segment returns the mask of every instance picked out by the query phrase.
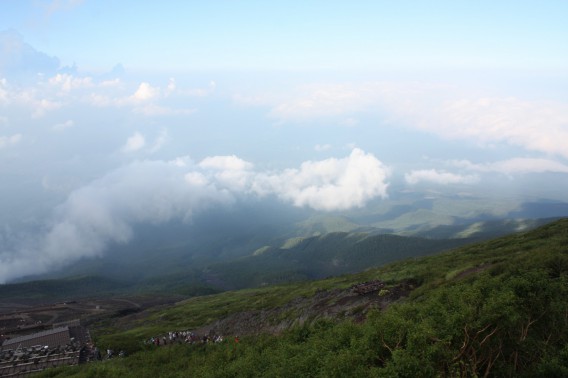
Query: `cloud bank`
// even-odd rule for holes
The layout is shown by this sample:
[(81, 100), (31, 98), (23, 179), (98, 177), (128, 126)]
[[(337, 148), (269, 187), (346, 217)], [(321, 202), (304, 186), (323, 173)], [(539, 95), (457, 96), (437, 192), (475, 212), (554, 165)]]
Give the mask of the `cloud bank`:
[(483, 172), (493, 172), (508, 175), (551, 172), (554, 173), (568, 173), (568, 165), (553, 160), (540, 158), (513, 158), (505, 160), (489, 163), (480, 164), (471, 162), (467, 160), (452, 161), (451, 164), (457, 167), (464, 168), (472, 171)]
[(387, 195), (389, 169), (372, 155), (355, 148), (348, 157), (340, 159), (332, 158), (320, 161), (310, 161), (303, 163), (299, 169), (289, 169), (279, 172), (256, 172), (253, 165), (233, 155), (208, 157), (196, 164), (187, 158), (181, 158), (170, 161), (138, 161), (115, 170), (83, 187), (71, 192), (66, 201), (60, 205), (40, 236), (6, 240), (11, 247), (0, 254), (0, 282), (6, 282), (18, 277), (46, 272), (85, 257), (101, 256), (111, 243), (126, 243), (133, 238), (133, 225), (145, 223), (159, 224), (173, 220), (188, 221), (214, 206), (229, 206), (243, 196), (274, 196), (295, 206), (331, 211), (363, 206), (367, 201)]
[(530, 100), (514, 97), (481, 96), (466, 92), (452, 85), (420, 83), (386, 82), (335, 84), (305, 85), (278, 96), (271, 94), (263, 96), (235, 96), (234, 100), (241, 104), (255, 106), (264, 105), (270, 108), (268, 116), (282, 122), (312, 122), (316, 120), (328, 121), (332, 119), (339, 125), (357, 126), (357, 116), (367, 113), (378, 115), (384, 120), (383, 124), (403, 124), (407, 127), (425, 131), (436, 135), (443, 139), (455, 139), (473, 141), (482, 146), (502, 143), (552, 155), (568, 158), (568, 150), (565, 145), (568, 135), (568, 104), (556, 101)]
[(445, 185), (456, 184), (473, 184), (479, 181), (479, 177), (475, 175), (463, 175), (432, 169), (425, 170), (414, 170), (409, 173), (405, 174), (405, 179), (408, 184), (413, 185), (423, 182)]

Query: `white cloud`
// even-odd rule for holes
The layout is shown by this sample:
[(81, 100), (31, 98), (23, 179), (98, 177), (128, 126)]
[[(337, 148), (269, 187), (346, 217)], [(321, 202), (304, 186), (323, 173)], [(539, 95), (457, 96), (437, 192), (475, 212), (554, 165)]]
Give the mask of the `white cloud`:
[(455, 166), (479, 172), (495, 172), (508, 175), (519, 174), (553, 172), (560, 173), (568, 173), (568, 165), (553, 160), (538, 158), (515, 158), (491, 163), (480, 164), (476, 164), (466, 160), (455, 161), (451, 162)]
[(316, 144), (314, 147), (314, 150), (317, 152), (321, 152), (330, 150), (333, 147), (329, 144), (325, 144), (321, 145), (320, 144)]
[(36, 119), (44, 117), (46, 113), (55, 110), (62, 108), (62, 103), (46, 99), (42, 99), (38, 101), (34, 101), (34, 109), (32, 113), (32, 118)]
[(443, 185), (456, 184), (474, 184), (480, 179), (475, 175), (463, 175), (441, 171), (433, 169), (429, 169), (427, 170), (414, 170), (409, 173), (405, 174), (405, 179), (408, 184), (414, 185), (422, 182), (426, 182)]
[(3, 79), (0, 79), (0, 104), (3, 103), (8, 103), (8, 91), (7, 87), (8, 87), (7, 81), (5, 78), (1, 78)]
[(100, 81), (88, 76), (57, 73), (50, 77), (45, 78), (44, 75), (34, 77), (35, 81), (27, 85), (9, 85), (8, 81), (0, 77), (0, 105), (14, 105), (14, 108), (24, 107), (28, 109), (33, 119), (39, 119), (59, 109), (67, 110), (85, 106), (101, 108), (110, 107), (130, 109), (133, 113), (148, 117), (179, 116), (186, 116), (195, 113), (196, 108), (173, 106), (179, 98), (188, 94), (178, 89), (173, 79), (164, 87), (153, 86), (146, 82), (142, 82), (133, 87), (119, 79)]
[(349, 149), (347, 150), (352, 150), (357, 147), (356, 143), (352, 142), (345, 144), (345, 148)]
[(134, 108), (136, 112), (149, 115), (159, 115), (170, 110), (166, 107), (158, 105), (154, 103), (163, 97), (161, 88), (151, 86), (148, 82), (143, 82), (139, 84), (134, 92), (130, 95), (125, 95), (119, 90), (123, 83), (118, 79), (110, 81), (103, 81), (98, 86), (98, 91), (90, 93), (86, 100), (92, 105), (101, 107), (112, 106), (121, 107), (130, 106)]
[(235, 104), (243, 106), (272, 106), (278, 102), (274, 97), (274, 95), (246, 95), (237, 93), (232, 95), (232, 100)]
[(64, 92), (70, 92), (71, 90), (87, 88), (92, 88), (94, 85), (92, 77), (75, 77), (69, 74), (58, 74), (53, 77), (49, 78), (48, 83), (58, 88)]
[(549, 102), (526, 101), (515, 98), (477, 98), (446, 102), (442, 105), (433, 116), (430, 122), (422, 123), (421, 127), (448, 138), (473, 139), (486, 144), (502, 142), (536, 151), (568, 157), (568, 149), (565, 142), (568, 138), (568, 104)]
[(193, 186), (200, 187), (204, 187), (210, 184), (209, 180), (207, 178), (203, 173), (199, 172), (190, 172), (186, 174), (185, 174), (184, 178), (187, 183)]
[(242, 159), (241, 159), (234, 155), (228, 156), (220, 156), (208, 157), (202, 160), (199, 164), (200, 167), (208, 169), (223, 170), (248, 170), (252, 168), (253, 164)]
[(502, 143), (544, 153), (568, 157), (568, 150), (565, 143), (568, 138), (568, 104), (562, 102), (525, 100), (513, 97), (496, 97), (472, 95), (465, 89), (442, 84), (376, 82), (361, 84), (335, 84), (302, 86), (291, 92), (278, 96), (272, 94), (251, 96), (235, 95), (233, 101), (245, 105), (272, 107), (268, 115), (282, 122), (301, 122), (342, 118), (337, 124), (357, 125), (355, 115), (362, 113), (373, 113), (383, 118), (382, 125), (403, 125), (433, 133), (444, 139), (458, 139), (472, 141), (482, 146), (492, 145)]
[(162, 129), (150, 149), (150, 153), (155, 153), (157, 152), (165, 145), (169, 138), (168, 133), (166, 129)]
[(188, 156), (181, 156), (183, 157), (178, 157), (168, 162), (168, 163), (178, 167), (185, 167), (192, 164), (192, 161), (190, 157)]
[(144, 136), (138, 132), (136, 132), (136, 133), (127, 139), (126, 144), (122, 147), (122, 151), (126, 153), (131, 152), (133, 152), (139, 150), (145, 146), (146, 144)]
[(174, 78), (170, 78), (168, 82), (168, 84), (166, 90), (166, 94), (168, 95), (176, 91), (177, 87)]
[(237, 157), (234, 154), (229, 156), (220, 156), (208, 157), (202, 160), (198, 165), (202, 168), (211, 170), (216, 182), (224, 187), (241, 192), (247, 191), (255, 175), (249, 171), (253, 168), (253, 164)]
[(103, 94), (95, 93), (91, 93), (88, 98), (88, 101), (90, 105), (97, 107), (105, 107), (113, 105), (117, 105), (117, 103), (111, 98), (110, 97)]
[(9, 147), (7, 146), (12, 146), (20, 142), (22, 138), (22, 135), (18, 133), (10, 136), (0, 136), (0, 148)]
[(341, 159), (332, 158), (325, 160), (313, 162), (312, 161), (304, 162), (299, 169), (288, 169), (278, 174), (261, 174), (256, 177), (252, 187), (253, 191), (262, 195), (274, 193), (280, 198), (297, 206), (302, 207), (306, 206), (318, 210), (330, 211), (337, 210), (343, 210), (355, 207), (361, 207), (369, 200), (379, 197), (386, 198), (388, 185), (386, 180), (391, 171), (371, 154), (366, 153), (359, 149), (354, 149), (348, 157)]
[(299, 87), (295, 90), (277, 96), (273, 94), (250, 96), (237, 95), (233, 97), (235, 102), (245, 105), (266, 105), (272, 107), (268, 115), (281, 121), (303, 122), (321, 119), (335, 119), (339, 125), (354, 127), (359, 123), (356, 115), (369, 112), (390, 116), (394, 115), (398, 117), (401, 110), (405, 115), (407, 111), (415, 109), (416, 102), (430, 102), (433, 92), (447, 90), (447, 86), (422, 83), (382, 82), (331, 84), (322, 84), (306, 85)]
[(74, 126), (74, 121), (72, 120), (67, 120), (67, 121), (54, 125), (52, 128), (53, 131), (62, 131), (66, 129), (70, 128)]
[(156, 87), (152, 87), (149, 83), (143, 81), (139, 86), (135, 93), (133, 94), (131, 98), (136, 101), (147, 101), (155, 99), (160, 96), (160, 88)]
[(188, 220), (213, 205), (229, 205), (242, 196), (273, 195), (295, 206), (307, 206), (317, 210), (330, 211), (363, 206), (367, 201), (388, 195), (386, 179), (390, 170), (372, 155), (355, 148), (346, 158), (304, 162), (299, 169), (289, 169), (279, 172), (254, 172), (252, 164), (235, 156), (216, 156), (205, 158), (195, 166), (187, 156), (170, 161), (146, 161), (136, 162), (110, 172), (101, 178), (71, 192), (66, 201), (57, 208), (53, 221), (43, 227), (47, 232), (36, 237), (28, 236), (15, 243), (7, 243), (0, 253), (0, 282), (5, 282), (20, 276), (40, 273), (74, 262), (81, 258), (101, 255), (110, 243), (127, 243), (133, 236), (133, 226), (142, 223), (158, 224), (174, 220)]
[(117, 87), (121, 85), (122, 85), (122, 81), (118, 78), (114, 78), (116, 79), (112, 79), (101, 81), (99, 85), (104, 88), (105, 87)]
[(141, 82), (132, 95), (124, 95), (120, 90), (124, 85), (120, 79), (116, 79), (112, 81), (105, 81), (96, 85), (96, 90), (84, 97), (84, 101), (93, 106), (100, 107), (131, 107), (133, 113), (151, 117), (170, 116), (179, 116), (190, 115), (197, 110), (193, 108), (182, 108), (170, 106), (168, 101), (175, 100), (175, 96), (184, 96), (183, 91), (178, 90), (174, 80), (175, 79), (171, 79), (165, 88), (155, 87), (146, 82)]
[(373, 98), (366, 96), (367, 89), (364, 87), (356, 87), (349, 85), (311, 85), (299, 88), (298, 92), (292, 97), (284, 100), (274, 106), (270, 112), (272, 117), (285, 121), (303, 121), (318, 118), (326, 118), (340, 116), (364, 110), (368, 106), (372, 103)]
[(142, 106), (138, 106), (133, 109), (133, 112), (147, 116), (160, 116), (183, 115), (189, 115), (195, 112), (195, 109), (176, 109), (151, 103)]
[(132, 225), (143, 223), (152, 223), (159, 224), (175, 219), (188, 220), (213, 204), (227, 204), (233, 201), (232, 195), (226, 190), (219, 190), (208, 182), (204, 175), (199, 181), (200, 173), (186, 174), (186, 168), (159, 161), (142, 161), (120, 168), (89, 184), (72, 192), (64, 203), (58, 207), (54, 221), (47, 227), (47, 231), (36, 238), (30, 236), (11, 250), (6, 245), (0, 253), (0, 282), (5, 282), (20, 276), (45, 272), (51, 269), (69, 264), (83, 257), (100, 256), (110, 243), (126, 243), (133, 237)]
[(47, 91), (39, 85), (30, 87), (14, 86), (8, 85), (7, 80), (0, 80), (0, 105), (12, 105), (14, 108), (22, 106), (28, 109), (31, 114), (31, 118), (36, 119), (42, 118), (48, 113), (61, 108), (64, 106), (64, 102), (54, 93)]
[(201, 88), (196, 88), (183, 91), (179, 91), (180, 94), (185, 94), (190, 96), (199, 97), (205, 97), (210, 95), (215, 92), (216, 88), (217, 85), (215, 81), (210, 81), (209, 85), (207, 87)]

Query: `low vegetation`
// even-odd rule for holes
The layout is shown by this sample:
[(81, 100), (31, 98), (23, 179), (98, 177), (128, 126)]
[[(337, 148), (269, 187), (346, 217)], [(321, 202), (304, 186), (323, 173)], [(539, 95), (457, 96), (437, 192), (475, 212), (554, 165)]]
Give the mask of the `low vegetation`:
[[(190, 299), (170, 308), (153, 312), (130, 320), (103, 325), (94, 333), (99, 347), (128, 350), (129, 357), (69, 368), (60, 368), (44, 372), (43, 377), (87, 376), (98, 377), (194, 376), (205, 377), (268, 377), (272, 376), (337, 377), (526, 376), (568, 376), (568, 220), (561, 220), (535, 230), (502, 238), (429, 257), (406, 260), (358, 274), (308, 282), (230, 292)], [(296, 298), (314, 299), (321, 290), (345, 289), (356, 283), (381, 278), (386, 284), (384, 291), (404, 282), (413, 282), (412, 290), (407, 297), (390, 304), (386, 309), (363, 309), (365, 318), (316, 316), (278, 334), (255, 333), (241, 336), (239, 344), (228, 338), (223, 343), (158, 347), (142, 344), (146, 338), (173, 330), (195, 329), (232, 314), (261, 309), (282, 308)], [(283, 312), (280, 317), (295, 317), (294, 311)]]

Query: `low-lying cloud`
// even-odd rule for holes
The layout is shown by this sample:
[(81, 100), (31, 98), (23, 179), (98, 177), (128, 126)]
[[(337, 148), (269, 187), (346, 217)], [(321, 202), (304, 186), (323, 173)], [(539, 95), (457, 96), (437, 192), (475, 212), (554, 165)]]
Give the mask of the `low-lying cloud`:
[(18, 277), (46, 272), (73, 262), (84, 257), (93, 257), (102, 255), (111, 243), (128, 243), (133, 237), (133, 226), (146, 223), (159, 224), (173, 220), (188, 221), (214, 206), (229, 206), (243, 196), (274, 196), (292, 205), (326, 211), (340, 210), (363, 206), (367, 201), (387, 195), (389, 169), (374, 156), (356, 148), (349, 156), (340, 159), (332, 158), (320, 161), (310, 161), (303, 163), (299, 169), (289, 169), (279, 172), (256, 172), (252, 164), (235, 156), (218, 156), (205, 158), (200, 163), (194, 163), (186, 157), (168, 161), (138, 161), (115, 170), (83, 187), (71, 192), (66, 201), (59, 206), (39, 236), (6, 240), (7, 249), (0, 253), (0, 282), (7, 282)]
[(378, 114), (386, 121), (381, 124), (403, 124), (407, 127), (418, 129), (437, 135), (443, 139), (466, 140), (475, 142), (482, 146), (489, 146), (500, 143), (523, 148), (529, 150), (568, 158), (568, 151), (564, 141), (568, 139), (568, 107), (565, 102), (528, 100), (516, 97), (480, 96), (451, 85), (419, 83), (370, 82), (357, 84), (337, 84), (305, 85), (278, 97), (272, 95), (248, 97), (244, 96), (235, 96), (234, 100), (239, 103), (252, 106), (264, 105), (270, 107), (269, 116), (283, 122), (312, 122), (318, 120), (339, 120), (339, 124), (346, 124), (356, 125), (358, 115), (366, 113)]
[(467, 160), (460, 160), (451, 162), (454, 166), (467, 169), (472, 171), (483, 172), (493, 172), (508, 175), (551, 172), (554, 173), (568, 173), (568, 165), (553, 160), (540, 158), (513, 158), (496, 162), (480, 164), (478, 163), (473, 163)]
[(356, 207), (361, 207), (371, 199), (379, 197), (386, 198), (388, 185), (386, 181), (391, 171), (372, 155), (355, 148), (348, 157), (341, 159), (333, 158), (321, 161), (313, 161), (304, 162), (299, 169), (288, 169), (278, 174), (261, 174), (256, 177), (253, 190), (259, 194), (274, 193), (280, 198), (297, 206), (307, 206), (317, 210), (329, 211), (338, 210), (344, 210)]
[(479, 182), (479, 177), (475, 175), (465, 175), (441, 171), (434, 169), (427, 169), (425, 170), (414, 170), (409, 173), (405, 174), (405, 179), (408, 184), (415, 185), (424, 182), (443, 185), (458, 184), (473, 184)]

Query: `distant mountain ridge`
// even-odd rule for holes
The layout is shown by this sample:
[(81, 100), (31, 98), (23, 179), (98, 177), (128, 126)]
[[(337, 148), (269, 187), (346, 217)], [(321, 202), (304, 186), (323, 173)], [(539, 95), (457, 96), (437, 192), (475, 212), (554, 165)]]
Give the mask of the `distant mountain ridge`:
[[(235, 232), (224, 239), (216, 239), (205, 236), (203, 244), (185, 242), (160, 246), (156, 243), (143, 249), (140, 243), (124, 247), (121, 254), (92, 260), (84, 260), (55, 275), (19, 284), (0, 286), (0, 291), (4, 297), (22, 301), (51, 298), (55, 299), (129, 293), (173, 293), (181, 295), (203, 295), (231, 289), (236, 289), (315, 279), (357, 272), (401, 259), (424, 256), (494, 237), (531, 229), (551, 221), (552, 219), (480, 221), (468, 224), (440, 226), (425, 230), (405, 231), (406, 236), (390, 234), (385, 230), (359, 226), (345, 217), (318, 215), (297, 223), (289, 229), (288, 234), (313, 234), (309, 236), (278, 237), (276, 233)], [(221, 256), (226, 253), (228, 257), (207, 257), (206, 251), (215, 245)], [(351, 231), (337, 231), (346, 228)], [(236, 248), (242, 251), (235, 254)], [(191, 253), (193, 248), (198, 253)]]

